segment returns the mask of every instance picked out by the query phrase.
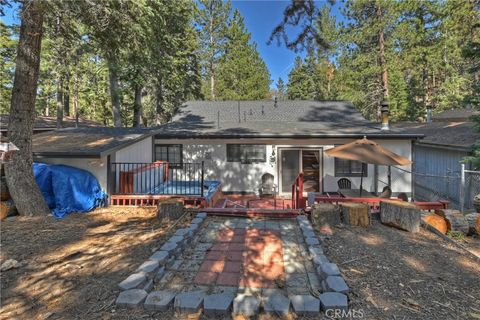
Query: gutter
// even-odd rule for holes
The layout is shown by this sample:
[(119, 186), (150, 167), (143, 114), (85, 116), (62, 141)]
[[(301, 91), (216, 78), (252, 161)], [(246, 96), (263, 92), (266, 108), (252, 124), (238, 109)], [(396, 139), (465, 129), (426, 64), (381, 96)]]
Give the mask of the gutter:
[(154, 135), (156, 139), (230, 139), (253, 138), (267, 138), (271, 139), (286, 138), (306, 139), (329, 138), (356, 138), (360, 139), (364, 137), (380, 139), (419, 139), (424, 138), (424, 134), (404, 134), (400, 133), (396, 134), (374, 133), (363, 133), (341, 134), (273, 134), (263, 133), (241, 134), (221, 134), (223, 135), (215, 134), (193, 134), (191, 135), (167, 134), (158, 133)]
[(442, 144), (429, 142), (423, 141), (418, 141), (420, 142), (416, 142), (413, 144), (420, 146), (429, 147), (433, 148), (450, 150), (454, 151), (458, 151), (469, 152), (469, 153), (473, 152), (473, 145), (471, 146), (462, 146), (447, 144)]

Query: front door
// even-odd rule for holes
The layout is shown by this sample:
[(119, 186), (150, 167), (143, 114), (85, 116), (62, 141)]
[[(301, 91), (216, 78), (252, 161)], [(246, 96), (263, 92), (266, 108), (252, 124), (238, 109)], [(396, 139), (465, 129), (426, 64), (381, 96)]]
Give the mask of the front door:
[(287, 148), (285, 149), (280, 149), (280, 180), (281, 193), (290, 193), (292, 185), (300, 172), (304, 173), (303, 179), (305, 192), (320, 192), (320, 178), (321, 174), (320, 165), (321, 165), (320, 158), (321, 153), (319, 149), (297, 149)]

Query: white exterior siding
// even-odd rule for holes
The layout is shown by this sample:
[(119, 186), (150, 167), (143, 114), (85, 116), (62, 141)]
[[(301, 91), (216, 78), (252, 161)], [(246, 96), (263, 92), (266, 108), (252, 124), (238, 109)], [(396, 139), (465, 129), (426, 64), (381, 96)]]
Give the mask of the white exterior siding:
[[(155, 144), (183, 144), (183, 162), (205, 162), (205, 180), (219, 180), (222, 184), (222, 190), (228, 192), (235, 192), (242, 191), (256, 193), (261, 175), (267, 172), (273, 174), (277, 185), (279, 184), (278, 178), (279, 174), (279, 148), (289, 148), (304, 147), (328, 150), (336, 145), (351, 142), (353, 139), (312, 139), (308, 140), (292, 139), (273, 140), (269, 139), (234, 139), (226, 140), (220, 139), (188, 140), (156, 139)], [(254, 144), (266, 144), (266, 155), (267, 161), (263, 163), (243, 164), (236, 162), (226, 162), (226, 145), (231, 143)], [(334, 159), (324, 154), (323, 159), (323, 171), (320, 178), (320, 182), (325, 192), (334, 192), (338, 190), (337, 181), (340, 177), (335, 177)], [(411, 160), (411, 140), (376, 140), (383, 146)], [(393, 192), (411, 192), (411, 174), (401, 174), (398, 170), (392, 170), (392, 186)], [(368, 165), (368, 177), (364, 177), (363, 188), (369, 191), (374, 191), (374, 165)], [(387, 182), (386, 167), (378, 166), (380, 180)], [(349, 177), (353, 188), (358, 188), (360, 184), (360, 177)], [(275, 149), (276, 162), (270, 162), (270, 157)], [(378, 188), (380, 192), (385, 185), (379, 183)], [(402, 168), (410, 171), (410, 166), (406, 166)]]
[(42, 158), (34, 160), (38, 162), (50, 164), (60, 164), (74, 167), (88, 171), (94, 175), (97, 179), (102, 189), (105, 191), (107, 190), (107, 157), (103, 157), (99, 159), (87, 158)]
[(151, 163), (153, 160), (152, 149), (152, 136), (144, 139), (117, 151), (115, 157), (115, 162), (126, 163)]
[[(92, 158), (42, 158), (36, 159), (36, 161), (51, 164), (61, 164), (74, 167), (88, 171), (96, 177), (102, 189), (106, 192), (108, 183), (107, 180), (107, 169), (108, 165), (107, 160), (107, 156), (98, 159)], [(139, 162), (152, 163), (152, 136), (144, 139), (126, 147), (115, 152), (115, 156), (110, 157), (112, 162), (121, 162), (132, 163)]]

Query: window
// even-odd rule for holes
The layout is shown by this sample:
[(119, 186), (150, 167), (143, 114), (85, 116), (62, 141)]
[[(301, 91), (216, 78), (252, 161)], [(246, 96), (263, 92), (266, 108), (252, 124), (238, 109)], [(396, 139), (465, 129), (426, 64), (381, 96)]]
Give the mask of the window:
[(166, 161), (169, 163), (169, 167), (174, 168), (181, 168), (183, 163), (182, 146), (181, 144), (155, 144), (155, 161)]
[(266, 145), (236, 144), (227, 144), (227, 162), (255, 163), (262, 162), (266, 162)]
[(363, 167), (363, 176), (366, 177), (368, 176), (368, 168), (367, 164), (356, 161), (351, 160), (347, 160), (335, 158), (335, 177), (360, 177), (362, 174), (362, 165)]

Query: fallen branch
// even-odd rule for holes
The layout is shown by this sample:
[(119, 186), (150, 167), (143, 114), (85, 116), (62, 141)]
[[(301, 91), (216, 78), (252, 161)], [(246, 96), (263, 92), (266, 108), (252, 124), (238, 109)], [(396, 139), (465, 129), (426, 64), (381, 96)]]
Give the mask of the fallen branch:
[(367, 256), (363, 256), (358, 258), (351, 259), (340, 263), (340, 265), (342, 265), (357, 261), (364, 259), (368, 257), (369, 257), (369, 255), (365, 255)]

